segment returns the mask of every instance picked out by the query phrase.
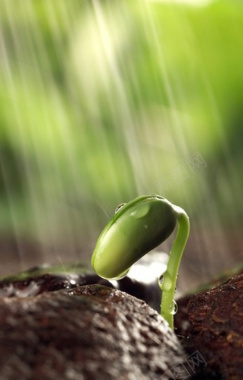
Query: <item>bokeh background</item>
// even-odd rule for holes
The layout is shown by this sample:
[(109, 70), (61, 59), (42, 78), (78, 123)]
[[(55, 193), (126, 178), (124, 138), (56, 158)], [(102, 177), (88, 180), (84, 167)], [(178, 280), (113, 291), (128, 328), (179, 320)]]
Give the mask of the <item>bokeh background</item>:
[[(1, 0), (0, 27), (0, 275), (6, 275), (44, 262), (55, 263), (77, 262), (90, 259), (97, 237), (119, 203), (128, 201), (139, 195), (157, 193), (186, 209), (190, 216), (192, 228), (191, 235), (181, 266), (180, 275), (181, 287), (186, 289), (242, 262), (242, 232), (243, 209), (242, 205), (243, 161), (243, 2), (235, 0), (204, 1), (94, 0), (23, 1)], [(171, 239), (162, 245), (161, 250), (169, 252)]]

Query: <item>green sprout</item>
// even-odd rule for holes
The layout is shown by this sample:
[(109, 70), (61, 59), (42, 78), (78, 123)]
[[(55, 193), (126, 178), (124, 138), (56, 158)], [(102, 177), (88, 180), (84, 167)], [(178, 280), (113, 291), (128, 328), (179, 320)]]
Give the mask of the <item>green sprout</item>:
[(189, 234), (190, 226), (188, 217), (185, 211), (181, 208), (172, 204), (166, 199), (158, 195), (145, 195), (137, 198), (125, 204), (119, 205), (114, 216), (104, 229), (99, 237), (93, 254), (91, 263), (96, 273), (100, 276), (107, 279), (120, 279), (126, 275), (132, 265), (144, 255), (148, 252), (153, 249), (169, 237), (173, 231), (176, 225), (178, 225), (176, 237), (172, 247), (166, 271), (159, 277), (159, 285), (162, 291), (161, 314), (167, 321), (173, 330), (173, 316), (175, 313), (175, 306), (174, 295), (176, 287), (177, 276), (181, 259)]

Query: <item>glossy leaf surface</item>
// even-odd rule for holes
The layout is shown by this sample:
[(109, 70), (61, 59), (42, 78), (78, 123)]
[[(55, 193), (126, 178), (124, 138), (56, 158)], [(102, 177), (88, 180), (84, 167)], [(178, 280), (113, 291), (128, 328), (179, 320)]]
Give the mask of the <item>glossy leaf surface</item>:
[(115, 215), (102, 232), (97, 242), (92, 258), (92, 265), (94, 269), (101, 277), (108, 278), (120, 278), (124, 276), (132, 265), (145, 254), (167, 239), (174, 229), (177, 221), (177, 215), (172, 204), (162, 197), (156, 195), (139, 197), (123, 206)]

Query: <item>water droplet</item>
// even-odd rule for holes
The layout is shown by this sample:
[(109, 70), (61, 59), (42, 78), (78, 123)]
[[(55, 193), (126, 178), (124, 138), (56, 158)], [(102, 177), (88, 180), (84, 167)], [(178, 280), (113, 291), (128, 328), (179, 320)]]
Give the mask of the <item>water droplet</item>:
[(120, 212), (121, 207), (122, 209), (126, 203), (122, 203), (118, 205), (115, 210), (115, 215), (119, 210)]
[(174, 315), (176, 314), (178, 310), (178, 306), (175, 300), (173, 300), (169, 308), (170, 313), (173, 315)]
[(130, 215), (135, 218), (138, 219), (142, 218), (143, 217), (148, 214), (149, 210), (150, 210), (150, 206), (147, 204), (143, 205), (140, 205), (136, 210), (132, 211)]
[(172, 286), (172, 279), (170, 275), (166, 270), (164, 273), (162, 273), (158, 280), (159, 285), (161, 289), (161, 290), (166, 291), (170, 290)]
[(158, 283), (160, 287), (162, 286), (164, 278), (164, 272), (163, 272), (158, 279)]

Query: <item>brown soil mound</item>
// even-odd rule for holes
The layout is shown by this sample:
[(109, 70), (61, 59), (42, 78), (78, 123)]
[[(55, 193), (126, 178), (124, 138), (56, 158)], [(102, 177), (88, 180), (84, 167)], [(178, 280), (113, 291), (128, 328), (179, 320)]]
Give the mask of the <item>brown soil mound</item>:
[(201, 356), (201, 360), (204, 360), (204, 365), (199, 379), (218, 379), (239, 380), (243, 380), (243, 273), (232, 278), (225, 283), (208, 291), (202, 292), (191, 297), (186, 297), (178, 302), (179, 307), (179, 311), (175, 319), (176, 333), (184, 337), (181, 341), (189, 354), (197, 349)]
[(174, 368), (184, 359), (183, 351), (178, 340), (159, 314), (149, 307), (146, 303), (118, 290), (99, 285), (77, 286), (73, 289), (63, 289), (30, 296), (17, 296), (4, 297), (0, 298), (0, 321), (1, 325), (0, 340), (0, 380), (53, 380), (60, 379), (81, 380), (85, 379), (94, 380), (119, 379), (123, 380), (146, 379), (169, 379), (168, 370)]

